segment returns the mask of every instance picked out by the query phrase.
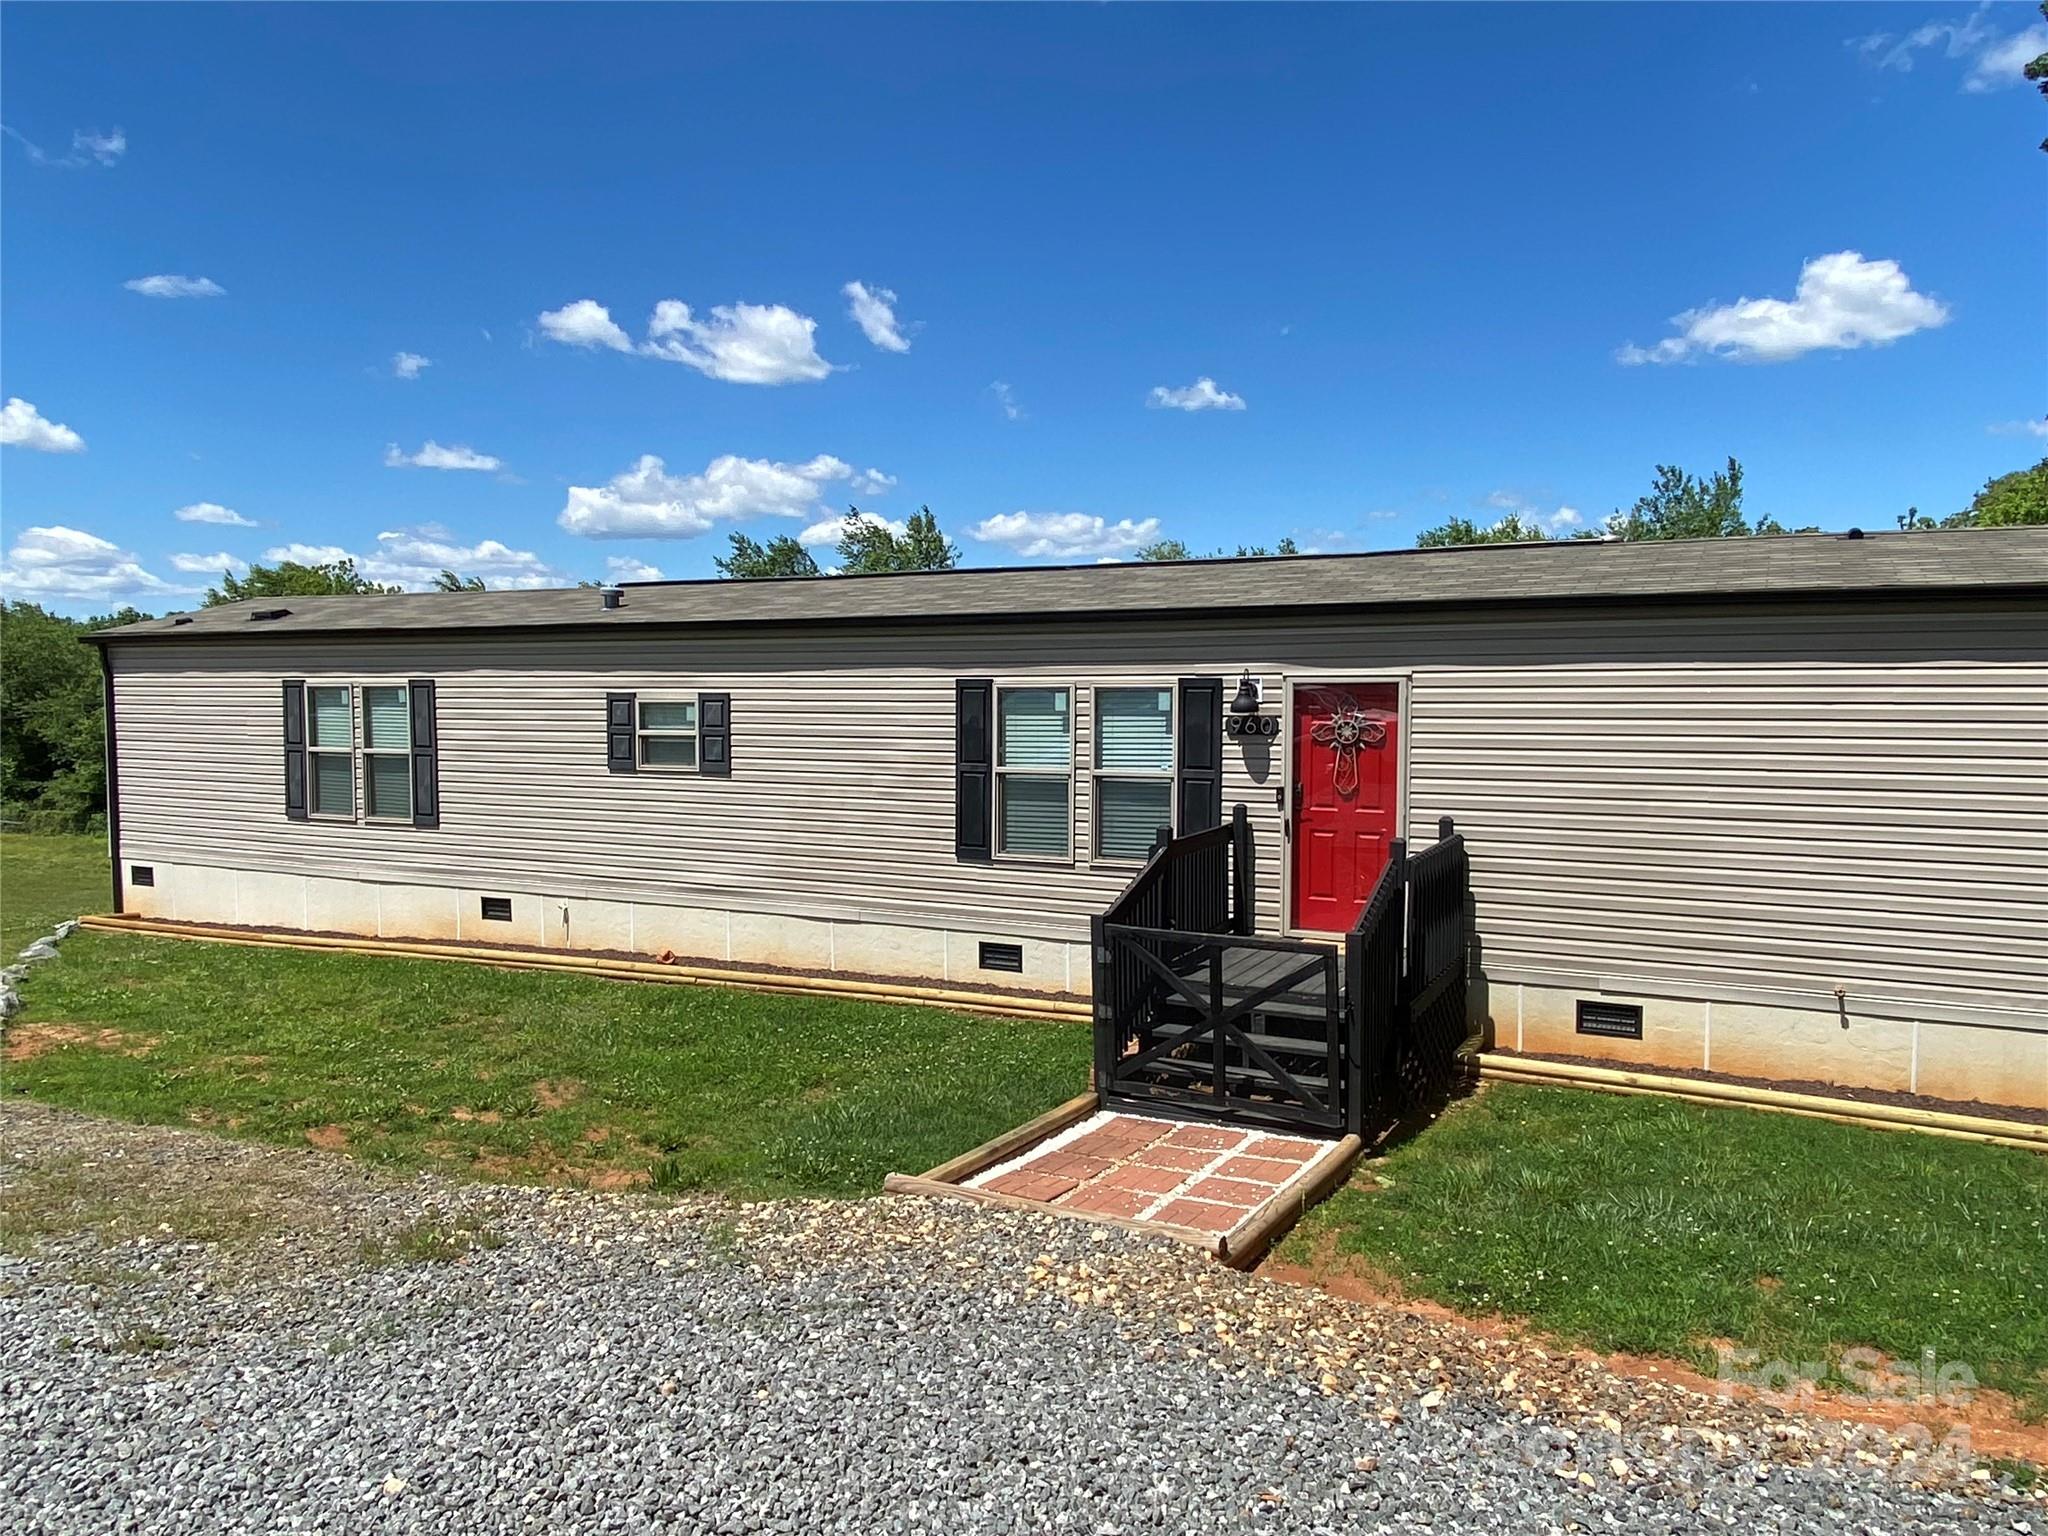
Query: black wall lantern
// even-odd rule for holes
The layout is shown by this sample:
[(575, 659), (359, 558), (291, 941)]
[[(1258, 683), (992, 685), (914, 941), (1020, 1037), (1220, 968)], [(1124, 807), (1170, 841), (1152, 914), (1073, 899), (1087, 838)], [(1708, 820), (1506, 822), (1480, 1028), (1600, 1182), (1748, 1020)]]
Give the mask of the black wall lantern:
[(1258, 684), (1248, 669), (1243, 672), (1230, 707), (1230, 714), (1237, 716), (1255, 715), (1258, 711), (1260, 702)]
[(1247, 668), (1242, 674), (1225, 723), (1225, 734), (1235, 737), (1278, 736), (1279, 724), (1277, 717), (1260, 715), (1260, 686)]

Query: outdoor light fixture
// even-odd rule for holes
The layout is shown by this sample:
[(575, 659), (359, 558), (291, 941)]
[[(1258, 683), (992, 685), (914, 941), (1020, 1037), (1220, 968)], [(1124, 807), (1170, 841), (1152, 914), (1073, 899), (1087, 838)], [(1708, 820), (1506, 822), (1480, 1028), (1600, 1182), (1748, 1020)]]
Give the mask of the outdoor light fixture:
[(1230, 714), (1238, 716), (1256, 715), (1260, 704), (1259, 685), (1247, 668), (1242, 675), (1230, 707)]

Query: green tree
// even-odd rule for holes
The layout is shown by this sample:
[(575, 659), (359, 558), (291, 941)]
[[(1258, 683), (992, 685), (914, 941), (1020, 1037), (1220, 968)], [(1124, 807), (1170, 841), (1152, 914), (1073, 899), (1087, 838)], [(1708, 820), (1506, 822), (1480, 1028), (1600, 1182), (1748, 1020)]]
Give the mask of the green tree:
[(1742, 513), (1743, 470), (1731, 455), (1725, 468), (1704, 479), (1693, 477), (1674, 465), (1657, 465), (1651, 490), (1624, 513), (1617, 511), (1609, 522), (1609, 533), (1625, 540), (1737, 537), (1752, 532)]
[(949, 570), (957, 566), (961, 552), (945, 537), (928, 505), (907, 519), (904, 533), (897, 534), (878, 518), (850, 506), (837, 553), (842, 571), (851, 574), (873, 574), (897, 572)]
[(459, 576), (451, 570), (444, 568), (435, 578), (432, 585), (435, 591), (444, 592), (477, 591), (486, 590), (486, 584), (481, 578), (473, 576), (465, 577)]
[(730, 549), (727, 556), (714, 559), (714, 565), (722, 577), (733, 579), (750, 579), (811, 576), (820, 575), (819, 569), (813, 557), (793, 535), (780, 534), (763, 544), (739, 532), (730, 534)]
[(148, 617), (131, 608), (82, 621), (52, 614), (32, 602), (16, 601), (0, 606), (0, 803), (32, 830), (67, 831), (88, 829), (105, 809), (105, 783), (101, 671), (97, 657), (79, 638), (87, 632)]
[(2048, 524), (2048, 456), (2032, 466), (1990, 479), (1964, 510), (1942, 521), (1944, 527), (1993, 527)]
[(1546, 541), (1550, 536), (1538, 522), (1511, 511), (1506, 517), (1491, 525), (1483, 526), (1466, 517), (1454, 516), (1444, 524), (1423, 533), (1417, 539), (1418, 547), (1428, 548)]
[(403, 588), (378, 584), (361, 575), (352, 559), (344, 557), (333, 562), (309, 565), (285, 560), (274, 566), (252, 565), (247, 575), (238, 579), (231, 571), (224, 571), (221, 587), (209, 589), (204, 600), (206, 607), (248, 598), (398, 593)]
[(1162, 539), (1141, 547), (1134, 552), (1134, 557), (1137, 561), (1151, 563), (1185, 561), (1194, 558), (1186, 544), (1179, 539)]
[[(1146, 563), (1173, 562), (1204, 558), (1225, 558), (1225, 552), (1220, 548), (1205, 555), (1194, 554), (1185, 542), (1177, 539), (1162, 539), (1134, 550), (1134, 559)], [(1237, 545), (1233, 558), (1261, 558), (1298, 555), (1300, 551), (1292, 536), (1284, 536), (1270, 549), (1263, 545)]]

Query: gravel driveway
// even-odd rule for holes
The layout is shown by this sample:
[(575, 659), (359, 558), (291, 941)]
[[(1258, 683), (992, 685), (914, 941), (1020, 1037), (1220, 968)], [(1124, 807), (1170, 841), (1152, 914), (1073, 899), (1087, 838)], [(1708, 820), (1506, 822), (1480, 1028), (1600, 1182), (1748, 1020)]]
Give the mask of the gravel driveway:
[(905, 1199), (748, 1207), (387, 1177), (337, 1155), (246, 1146), (197, 1132), (127, 1126), (17, 1101), (0, 1102), (0, 1444), (0, 1528), (43, 1532), (189, 1531), (1230, 1532), (1731, 1530), (1769, 1532), (2048, 1531), (2041, 1505), (1962, 1469), (1856, 1451), (1831, 1427), (1692, 1395), (1425, 1319), (1223, 1271), (1187, 1250), (1077, 1223)]

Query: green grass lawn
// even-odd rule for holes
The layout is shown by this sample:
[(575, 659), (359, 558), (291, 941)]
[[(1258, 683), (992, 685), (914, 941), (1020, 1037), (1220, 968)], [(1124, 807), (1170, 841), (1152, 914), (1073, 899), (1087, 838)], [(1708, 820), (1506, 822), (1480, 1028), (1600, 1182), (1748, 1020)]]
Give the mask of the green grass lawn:
[(1940, 1362), (1966, 1361), (1982, 1385), (2012, 1393), (2033, 1416), (2048, 1414), (2048, 1159), (2030, 1152), (1764, 1113), (1572, 1090), (1499, 1083), (1361, 1172), (1352, 1184), (1307, 1218), (1282, 1251), (1286, 1260), (1362, 1270), (1464, 1311), (1522, 1318), (1556, 1337), (1597, 1348), (1675, 1356), (1715, 1370), (1714, 1341), (1760, 1350), (1763, 1360), (1827, 1361), (1858, 1345), (1910, 1362), (1931, 1348)]
[(0, 834), (0, 956), (9, 962), (27, 943), (51, 931), (58, 922), (87, 913), (103, 913), (111, 909), (110, 870), (104, 836), (62, 836)]
[[(24, 983), (25, 1012), (10, 1025), (5, 1091), (141, 1121), (196, 1123), (252, 1138), (346, 1146), (359, 1156), (404, 1164), (439, 1163), (491, 1177), (519, 1180), (651, 1175), (659, 1186), (758, 1195), (871, 1193), (889, 1171), (921, 1172), (1084, 1089), (1091, 1052), (1087, 1025), (998, 1020), (931, 1009), (489, 969), (458, 963), (236, 947), (81, 931)], [(42, 914), (104, 907), (69, 893), (92, 888), (103, 856), (87, 840), (8, 837), (0, 846), (0, 900), (9, 923), (47, 930)]]

